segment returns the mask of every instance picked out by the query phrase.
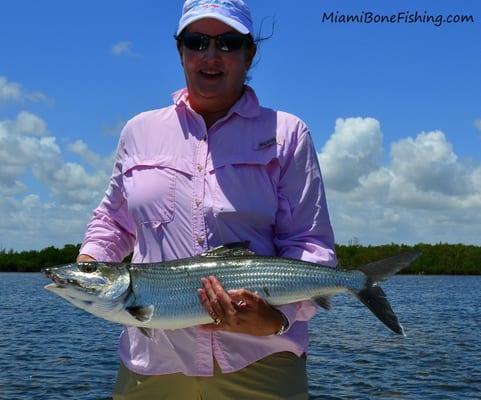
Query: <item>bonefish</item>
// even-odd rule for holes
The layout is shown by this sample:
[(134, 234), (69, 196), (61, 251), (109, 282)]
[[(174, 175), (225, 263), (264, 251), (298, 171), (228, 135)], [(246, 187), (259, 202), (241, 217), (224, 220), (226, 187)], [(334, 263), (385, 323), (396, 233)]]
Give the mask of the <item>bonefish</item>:
[(410, 264), (420, 253), (404, 253), (352, 270), (329, 267), (294, 259), (257, 255), (248, 249), (248, 242), (239, 242), (217, 247), (197, 256), (164, 262), (140, 264), (95, 262), (75, 263), (44, 269), (44, 273), (55, 282), (44, 287), (74, 305), (94, 315), (116, 323), (138, 327), (150, 337), (151, 329), (178, 329), (212, 322), (211, 318), (204, 309), (199, 300), (197, 290), (201, 285), (200, 278), (213, 275), (218, 278), (226, 290), (244, 288), (257, 293), (273, 306), (311, 299), (326, 309), (330, 308), (329, 298), (337, 293), (346, 292), (352, 293), (371, 310), (376, 317), (397, 334), (404, 334), (404, 330), (378, 283)]

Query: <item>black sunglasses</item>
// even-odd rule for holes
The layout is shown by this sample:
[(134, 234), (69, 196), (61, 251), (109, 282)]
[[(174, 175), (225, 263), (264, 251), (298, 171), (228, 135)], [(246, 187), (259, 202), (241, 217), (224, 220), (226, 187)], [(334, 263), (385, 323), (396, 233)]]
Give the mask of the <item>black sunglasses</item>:
[(230, 52), (238, 50), (242, 47), (244, 43), (248, 41), (248, 35), (233, 32), (229, 32), (215, 36), (210, 36), (205, 34), (192, 32), (186, 32), (175, 38), (181, 41), (187, 49), (194, 51), (204, 51), (208, 48), (210, 40), (214, 38), (217, 49), (223, 52)]

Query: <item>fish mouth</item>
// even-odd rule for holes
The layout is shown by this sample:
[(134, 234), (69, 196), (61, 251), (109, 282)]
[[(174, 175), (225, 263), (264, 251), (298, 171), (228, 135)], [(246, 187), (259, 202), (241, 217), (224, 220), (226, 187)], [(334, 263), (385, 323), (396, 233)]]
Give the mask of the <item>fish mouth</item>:
[(62, 289), (65, 287), (63, 286), (59, 286), (55, 283), (51, 283), (49, 284), (45, 286), (44, 285), (44, 289), (51, 291), (55, 291), (57, 289)]
[(59, 288), (63, 288), (67, 286), (68, 285), (74, 285), (78, 286), (78, 284), (76, 281), (69, 279), (64, 279), (60, 277), (54, 273), (49, 269), (46, 268), (42, 270), (42, 271), (46, 277), (52, 280), (53, 284), (49, 285), (47, 286), (54, 287), (52, 286), (51, 285), (55, 285), (55, 287)]
[(58, 287), (66, 287), (68, 283), (68, 281), (60, 278), (54, 275), (50, 277), (53, 281), (57, 288)]

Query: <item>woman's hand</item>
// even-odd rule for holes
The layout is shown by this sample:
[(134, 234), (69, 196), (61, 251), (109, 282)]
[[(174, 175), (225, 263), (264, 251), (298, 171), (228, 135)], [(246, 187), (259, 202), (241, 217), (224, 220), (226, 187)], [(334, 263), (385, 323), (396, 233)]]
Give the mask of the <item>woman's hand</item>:
[(78, 263), (87, 262), (95, 262), (96, 260), (96, 259), (88, 255), (84, 254), (79, 254), (76, 259), (77, 264)]
[(216, 323), (201, 325), (202, 328), (209, 331), (216, 331), (220, 330), (224, 331), (249, 334), (259, 336), (263, 336), (275, 334), (281, 327), (283, 322), (283, 318), (280, 312), (269, 304), (257, 294), (244, 289), (237, 290), (226, 292), (218, 280), (214, 277), (202, 278), (203, 288), (198, 290), (200, 300), (205, 309)]

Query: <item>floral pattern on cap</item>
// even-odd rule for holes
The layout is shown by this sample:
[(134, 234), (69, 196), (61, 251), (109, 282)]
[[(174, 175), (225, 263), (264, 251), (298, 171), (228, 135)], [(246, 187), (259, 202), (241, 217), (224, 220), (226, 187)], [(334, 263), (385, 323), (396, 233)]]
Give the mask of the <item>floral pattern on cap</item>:
[(183, 6), (182, 15), (180, 19), (177, 34), (178, 35), (186, 26), (195, 21), (204, 18), (214, 18), (223, 22), (244, 34), (249, 33), (253, 34), (253, 27), (252, 20), (249, 8), (245, 2), (241, 0), (186, 0)]

